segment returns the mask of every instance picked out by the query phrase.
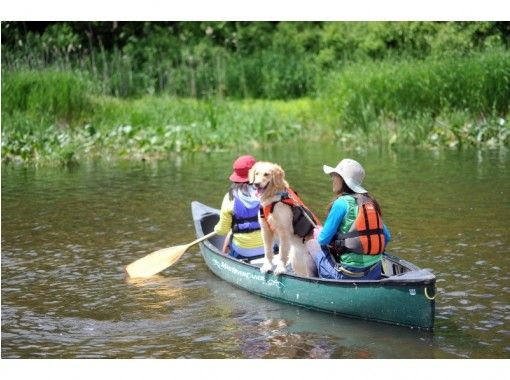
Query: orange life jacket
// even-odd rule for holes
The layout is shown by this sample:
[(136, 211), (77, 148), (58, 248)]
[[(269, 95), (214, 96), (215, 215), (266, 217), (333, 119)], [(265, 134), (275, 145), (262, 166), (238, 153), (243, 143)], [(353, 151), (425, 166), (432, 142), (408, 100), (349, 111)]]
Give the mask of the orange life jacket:
[[(286, 192), (280, 193), (281, 199), (260, 208), (260, 217), (266, 220), (270, 228), (273, 229), (269, 220), (269, 217), (273, 211), (275, 205), (279, 202), (284, 203), (292, 207), (293, 217), (293, 224), (294, 234), (303, 237), (307, 236), (312, 233), (315, 226), (320, 226), (321, 224), (319, 220), (302, 201), (292, 189), (288, 188)], [(316, 224), (314, 225), (310, 222), (310, 218)]]
[(352, 252), (369, 255), (377, 255), (383, 253), (385, 248), (385, 238), (383, 230), (383, 222), (380, 214), (378, 213), (374, 203), (370, 198), (362, 194), (349, 194), (356, 199), (358, 207), (358, 214), (347, 233), (339, 233), (334, 245), (336, 250), (341, 251), (348, 250)]

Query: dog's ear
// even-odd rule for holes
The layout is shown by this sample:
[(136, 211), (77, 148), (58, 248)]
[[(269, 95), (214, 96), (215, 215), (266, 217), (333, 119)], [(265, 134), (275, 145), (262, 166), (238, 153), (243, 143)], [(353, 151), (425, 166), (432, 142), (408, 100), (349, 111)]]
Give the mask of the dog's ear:
[(284, 171), (279, 165), (275, 164), (273, 167), (272, 172), (272, 179), (274, 183), (275, 188), (278, 189), (282, 189), (288, 186), (284, 179), (285, 175)]
[(255, 171), (257, 164), (255, 163), (249, 170), (248, 175), (250, 185), (251, 183), (252, 185), (255, 179)]

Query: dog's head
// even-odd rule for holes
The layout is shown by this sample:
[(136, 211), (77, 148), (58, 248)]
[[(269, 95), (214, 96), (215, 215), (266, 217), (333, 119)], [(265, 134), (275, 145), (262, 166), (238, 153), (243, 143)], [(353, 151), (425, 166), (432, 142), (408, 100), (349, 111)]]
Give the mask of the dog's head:
[(260, 198), (267, 198), (272, 196), (279, 192), (284, 191), (289, 186), (285, 179), (285, 174), (282, 168), (278, 164), (267, 162), (258, 162), (250, 169), (249, 176), (250, 183), (256, 188), (257, 194)]

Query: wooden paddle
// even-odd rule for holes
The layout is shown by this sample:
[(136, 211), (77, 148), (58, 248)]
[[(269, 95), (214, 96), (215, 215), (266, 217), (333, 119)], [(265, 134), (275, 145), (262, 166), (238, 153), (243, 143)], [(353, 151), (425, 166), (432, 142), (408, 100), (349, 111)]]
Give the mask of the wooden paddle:
[(135, 261), (127, 266), (125, 270), (129, 277), (134, 278), (145, 277), (149, 277), (163, 270), (177, 262), (180, 258), (190, 247), (215, 235), (214, 231), (209, 234), (202, 237), (186, 245), (180, 245), (162, 249), (149, 254), (146, 256)]

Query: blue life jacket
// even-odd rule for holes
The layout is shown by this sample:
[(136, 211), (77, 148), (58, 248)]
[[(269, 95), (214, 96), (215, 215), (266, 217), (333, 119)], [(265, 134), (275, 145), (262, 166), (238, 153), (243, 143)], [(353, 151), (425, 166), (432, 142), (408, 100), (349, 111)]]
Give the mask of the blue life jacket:
[(233, 209), (232, 226), (232, 233), (247, 233), (255, 231), (261, 229), (260, 225), (258, 221), (258, 214), (260, 205), (257, 201), (253, 207), (249, 208), (238, 198), (236, 194), (232, 194), (234, 201)]

